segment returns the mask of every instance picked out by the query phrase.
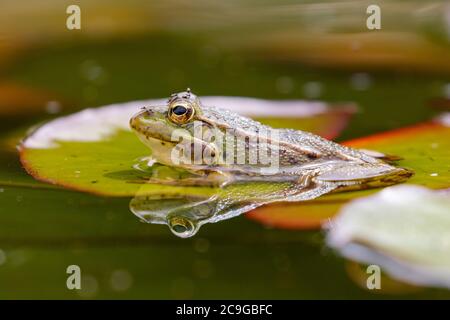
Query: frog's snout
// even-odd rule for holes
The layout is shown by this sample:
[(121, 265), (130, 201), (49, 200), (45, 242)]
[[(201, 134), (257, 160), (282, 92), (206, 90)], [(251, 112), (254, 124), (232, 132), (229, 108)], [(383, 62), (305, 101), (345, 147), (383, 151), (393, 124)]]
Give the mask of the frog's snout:
[(153, 111), (145, 108), (142, 108), (142, 110), (130, 118), (129, 124), (132, 129), (136, 131), (139, 131), (139, 128), (142, 126), (143, 120), (146, 117), (150, 117), (153, 115)]
[(130, 118), (129, 125), (131, 129), (136, 130), (136, 120), (135, 116), (134, 116)]

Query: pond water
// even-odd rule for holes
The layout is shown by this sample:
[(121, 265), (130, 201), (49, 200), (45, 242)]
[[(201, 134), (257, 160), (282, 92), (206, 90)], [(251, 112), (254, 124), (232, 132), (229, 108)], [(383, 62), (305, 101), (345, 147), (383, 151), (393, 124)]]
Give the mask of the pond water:
[[(317, 99), (335, 103), (355, 102), (359, 109), (337, 140), (342, 141), (426, 121), (436, 115), (443, 104), (448, 103), (449, 66), (435, 66), (449, 57), (448, 42), (438, 27), (429, 28), (418, 23), (410, 31), (429, 41), (414, 55), (404, 54), (421, 42), (406, 43), (402, 54), (410, 60), (396, 68), (396, 59), (356, 61), (354, 65), (331, 54), (311, 58), (316, 52), (302, 43), (310, 41), (300, 38), (298, 48), (281, 35), (261, 42), (254, 48), (243, 48), (238, 40), (248, 43), (246, 36), (258, 38), (262, 35), (254, 29), (259, 25), (269, 28), (261, 22), (246, 24), (247, 32), (237, 37), (234, 30), (208, 20), (213, 31), (204, 31), (202, 26), (180, 32), (172, 25), (149, 30), (147, 25), (125, 34), (94, 37), (50, 35), (52, 40), (28, 46), (16, 56), (0, 65), (1, 118), (0, 141), (0, 298), (204, 298), (298, 299), (305, 298), (450, 298), (448, 290), (418, 288), (392, 281), (386, 290), (375, 293), (361, 288), (365, 282), (365, 270), (325, 247), (323, 231), (319, 229), (289, 230), (268, 227), (242, 216), (202, 228), (194, 238), (178, 239), (164, 226), (141, 223), (130, 210), (145, 220), (136, 208), (137, 198), (99, 196), (70, 190), (36, 181), (21, 166), (15, 146), (31, 126), (84, 108), (141, 99), (160, 98), (189, 87), (202, 96), (222, 95), (255, 97), (267, 99)], [(82, 291), (72, 291), (66, 287), (68, 265), (80, 265), (83, 276)], [(344, 23), (331, 27), (341, 31), (343, 37), (352, 35), (359, 40), (359, 32)], [(310, 20), (303, 20), (308, 27), (326, 26), (326, 22), (313, 22), (314, 11), (311, 6)], [(297, 56), (283, 55), (291, 46), (306, 53)], [(283, 17), (277, 28), (296, 31)], [(399, 32), (410, 29), (400, 23), (391, 31)], [(241, 8), (243, 16), (250, 3)]]

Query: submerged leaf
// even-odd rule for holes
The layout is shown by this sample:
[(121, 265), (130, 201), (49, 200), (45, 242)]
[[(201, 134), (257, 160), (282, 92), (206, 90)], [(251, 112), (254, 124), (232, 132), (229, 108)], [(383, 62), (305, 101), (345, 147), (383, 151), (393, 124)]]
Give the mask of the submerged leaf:
[[(133, 196), (149, 178), (146, 173), (133, 168), (141, 157), (149, 155), (150, 150), (143, 145), (129, 129), (129, 119), (144, 106), (162, 104), (166, 100), (148, 100), (112, 105), (95, 109), (89, 109), (67, 116), (55, 119), (34, 131), (20, 146), (21, 161), (26, 170), (36, 179), (74, 189), (98, 194), (116, 196)], [(288, 101), (271, 101), (258, 99), (234, 97), (203, 97), (202, 101), (204, 105), (211, 105), (232, 110), (257, 119), (271, 119), (275, 125), (284, 127), (285, 123), (297, 120), (296, 126), (305, 127), (312, 132), (328, 137), (333, 137), (344, 127), (355, 107), (350, 105), (333, 108), (322, 102)], [(149, 193), (184, 194), (204, 194), (208, 188), (200, 187), (190, 187), (150, 185), (144, 189)], [(179, 174), (172, 170), (171, 174)]]
[(341, 252), (344, 256), (361, 262), (380, 265), (385, 272), (398, 279), (415, 284), (450, 288), (450, 190), (436, 191), (413, 185), (400, 185), (387, 188), (372, 196), (355, 200), (343, 207), (339, 214), (329, 225), (330, 230), (327, 239), (327, 243)]

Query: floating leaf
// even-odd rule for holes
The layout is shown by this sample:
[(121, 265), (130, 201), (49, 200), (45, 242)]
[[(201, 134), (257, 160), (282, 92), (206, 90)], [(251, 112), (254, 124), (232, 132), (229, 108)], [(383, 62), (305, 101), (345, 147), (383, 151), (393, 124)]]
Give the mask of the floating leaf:
[(442, 188), (446, 188), (450, 186), (450, 128), (443, 117), (438, 121), (419, 125), (402, 129), (395, 130), (365, 138), (350, 141), (346, 144), (355, 148), (365, 148), (399, 156), (404, 158), (397, 163), (401, 166), (413, 169), (415, 174), (408, 182), (423, 185), (435, 189)]
[(344, 206), (337, 217), (332, 221), (327, 239), (328, 244), (341, 252), (344, 256), (361, 262), (379, 265), (386, 272), (395, 278), (415, 284), (450, 288), (450, 190), (436, 191), (413, 185), (400, 185), (387, 188), (374, 195), (355, 200)]
[[(122, 196), (134, 195), (147, 180), (146, 174), (133, 168), (139, 158), (149, 155), (150, 151), (142, 144), (130, 130), (128, 123), (131, 116), (144, 106), (164, 103), (164, 100), (148, 100), (112, 105), (95, 109), (89, 109), (64, 117), (58, 118), (37, 129), (25, 139), (20, 148), (21, 161), (26, 170), (36, 179), (74, 189), (103, 195)], [(350, 105), (333, 108), (321, 102), (289, 101), (270, 101), (250, 98), (228, 97), (203, 97), (203, 104), (226, 108), (257, 119), (262, 118), (276, 119), (276, 125), (281, 126), (297, 118), (297, 128), (305, 126), (311, 121), (315, 125), (309, 125), (308, 130), (329, 137), (335, 136), (348, 120), (355, 107)], [(207, 188), (188, 188), (173, 186), (148, 185), (148, 193), (194, 194), (203, 193)]]
[[(350, 141), (344, 144), (352, 147), (379, 151), (388, 154), (402, 156), (402, 160), (398, 161), (398, 166), (409, 168), (414, 171), (414, 175), (408, 182), (435, 189), (446, 188), (450, 187), (450, 129), (448, 125), (448, 115), (443, 115), (437, 121), (378, 134), (363, 138)], [(351, 199), (375, 192), (374, 190), (361, 191), (344, 193), (326, 196), (320, 199), (301, 203), (275, 204), (257, 209), (246, 215), (249, 218), (267, 225), (274, 227), (289, 229), (319, 228), (323, 222), (336, 214), (341, 206)]]

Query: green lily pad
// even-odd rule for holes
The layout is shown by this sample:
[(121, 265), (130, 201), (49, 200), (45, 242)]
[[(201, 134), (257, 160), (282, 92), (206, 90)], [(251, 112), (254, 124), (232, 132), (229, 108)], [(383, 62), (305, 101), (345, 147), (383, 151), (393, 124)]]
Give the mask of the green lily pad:
[[(414, 171), (414, 176), (407, 182), (435, 189), (441, 189), (450, 187), (450, 129), (447, 115), (443, 115), (436, 121), (374, 135), (346, 142), (345, 144), (355, 148), (374, 150), (404, 158), (397, 162), (399, 166), (409, 168)], [(273, 204), (255, 210), (246, 215), (248, 218), (272, 227), (287, 229), (305, 229), (320, 228), (323, 222), (334, 216), (345, 203), (352, 199), (376, 192), (376, 190), (361, 191), (327, 195), (318, 199), (300, 203), (281, 203)]]
[[(133, 168), (139, 159), (150, 154), (150, 150), (142, 144), (130, 130), (128, 123), (131, 116), (144, 106), (163, 103), (165, 100), (148, 100), (112, 105), (95, 109), (87, 109), (71, 115), (55, 119), (36, 130), (24, 140), (19, 149), (21, 162), (28, 173), (39, 180), (73, 189), (102, 195), (119, 196), (131, 196), (145, 189), (146, 193), (183, 194), (192, 195), (209, 193), (211, 188), (151, 185), (146, 183), (149, 175)], [(263, 121), (269, 119), (271, 125), (282, 127), (295, 120), (297, 129), (305, 128), (328, 138), (333, 138), (345, 127), (350, 115), (355, 111), (355, 107), (351, 105), (337, 106), (333, 108), (322, 102), (288, 101), (272, 101), (250, 98), (228, 97), (203, 97), (202, 102), (206, 105), (214, 105), (218, 107), (227, 108)], [(171, 169), (166, 167), (168, 174), (177, 174)]]
[(339, 214), (329, 225), (330, 230), (327, 239), (329, 245), (338, 250), (345, 256), (351, 259), (366, 263), (379, 265), (385, 272), (395, 278), (415, 284), (450, 288), (450, 190), (437, 191), (414, 185), (400, 185), (387, 188), (372, 196), (354, 200), (342, 208)]

